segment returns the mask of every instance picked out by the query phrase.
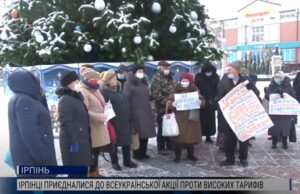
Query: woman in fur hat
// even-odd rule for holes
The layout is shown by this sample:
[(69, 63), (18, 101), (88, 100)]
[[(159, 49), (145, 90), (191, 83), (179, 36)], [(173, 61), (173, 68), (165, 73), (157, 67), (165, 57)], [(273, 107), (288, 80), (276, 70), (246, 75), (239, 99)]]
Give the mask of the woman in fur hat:
[(135, 168), (138, 166), (131, 161), (130, 147), (131, 139), (131, 133), (129, 111), (129, 102), (122, 91), (122, 87), (120, 82), (118, 82), (116, 74), (114, 70), (109, 70), (104, 73), (100, 87), (102, 93), (107, 103), (109, 100), (113, 107), (116, 116), (110, 120), (115, 129), (116, 133), (116, 145), (114, 148), (113, 152), (110, 153), (112, 165), (113, 169), (118, 170), (122, 170), (118, 162), (117, 150), (117, 146), (122, 147), (123, 159), (123, 163), (125, 167), (131, 168)]
[(100, 92), (98, 83), (99, 81), (98, 75), (96, 71), (90, 68), (82, 67), (80, 70), (81, 76), (80, 91), (84, 98), (84, 102), (88, 110), (89, 115), (90, 119), (91, 133), (92, 151), (93, 157), (93, 163), (90, 168), (89, 177), (96, 177), (100, 176), (98, 166), (98, 157), (101, 151), (110, 144), (110, 139), (109, 134), (106, 123), (106, 117), (104, 114), (105, 100)]
[(199, 91), (194, 84), (194, 78), (192, 73), (182, 73), (180, 76), (180, 84), (177, 84), (174, 89), (172, 94), (166, 104), (166, 111), (173, 105), (177, 123), (179, 130), (179, 136), (173, 137), (170, 139), (173, 141), (174, 145), (175, 157), (174, 162), (180, 162), (181, 158), (181, 151), (183, 147), (187, 147), (187, 158), (193, 161), (197, 161), (197, 158), (194, 153), (194, 145), (202, 141), (202, 134), (200, 122), (200, 118), (196, 120), (189, 120), (189, 114), (191, 114), (191, 110), (187, 110), (181, 111), (176, 110), (176, 104), (172, 103), (174, 100), (174, 94), (194, 92), (199, 92), (199, 98), (200, 108), (203, 108), (205, 106), (205, 102), (204, 98), (200, 95)]

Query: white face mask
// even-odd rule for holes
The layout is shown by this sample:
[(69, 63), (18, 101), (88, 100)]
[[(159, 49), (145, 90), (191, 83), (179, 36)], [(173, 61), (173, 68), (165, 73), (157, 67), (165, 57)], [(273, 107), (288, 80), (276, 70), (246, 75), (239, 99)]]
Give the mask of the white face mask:
[(208, 77), (212, 76), (213, 72), (207, 72), (204, 74)]
[(144, 73), (141, 73), (137, 72), (136, 75), (137, 78), (142, 79), (144, 78)]
[(169, 69), (167, 69), (163, 71), (164, 75), (169, 75), (170, 72)]
[(80, 87), (80, 83), (74, 85), (74, 89), (73, 90), (78, 92), (79, 91), (81, 86)]
[(189, 86), (190, 82), (185, 81), (181, 81), (181, 85), (183, 88), (187, 88)]

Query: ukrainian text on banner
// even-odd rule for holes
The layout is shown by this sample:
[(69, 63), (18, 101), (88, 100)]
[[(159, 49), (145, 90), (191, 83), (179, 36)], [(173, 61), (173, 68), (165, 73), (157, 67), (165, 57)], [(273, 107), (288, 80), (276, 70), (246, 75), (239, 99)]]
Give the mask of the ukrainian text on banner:
[(300, 105), (297, 100), (293, 98), (293, 97), (286, 93), (284, 93), (284, 98), (280, 98), (282, 97), (278, 94), (272, 94), (270, 95), (269, 106), (269, 114), (272, 115), (299, 115), (300, 113)]
[(176, 110), (178, 111), (189, 110), (196, 109), (200, 109), (200, 107), (201, 101), (200, 103), (198, 92), (196, 91), (197, 92), (182, 93), (178, 94), (174, 94), (174, 97), (176, 106)]
[(248, 80), (238, 85), (219, 101), (220, 108), (225, 118), (232, 129), (237, 136), (239, 140), (243, 142), (252, 137), (259, 135), (264, 132), (268, 129), (274, 125), (271, 120), (265, 111), (263, 107), (256, 96), (252, 90), (248, 90), (245, 86), (248, 82)]

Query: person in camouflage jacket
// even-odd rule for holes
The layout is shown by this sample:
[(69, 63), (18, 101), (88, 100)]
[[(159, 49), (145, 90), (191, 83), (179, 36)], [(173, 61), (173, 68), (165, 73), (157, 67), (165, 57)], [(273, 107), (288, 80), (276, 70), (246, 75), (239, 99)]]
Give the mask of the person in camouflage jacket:
[(171, 146), (170, 141), (168, 137), (163, 137), (162, 134), (162, 118), (164, 114), (165, 110), (165, 105), (167, 100), (176, 84), (170, 72), (169, 68), (170, 64), (168, 62), (164, 61), (160, 61), (158, 64), (159, 70), (154, 76), (151, 83), (150, 89), (151, 93), (151, 97), (154, 99), (156, 107), (157, 113), (157, 123), (158, 127), (157, 138), (157, 145), (158, 153), (164, 155), (169, 154), (168, 150), (172, 150)]

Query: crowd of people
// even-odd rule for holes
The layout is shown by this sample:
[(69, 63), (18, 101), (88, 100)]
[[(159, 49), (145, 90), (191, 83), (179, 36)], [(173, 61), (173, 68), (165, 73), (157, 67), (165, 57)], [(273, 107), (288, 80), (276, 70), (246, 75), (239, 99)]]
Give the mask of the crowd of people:
[[(279, 94), (283, 98), (286, 93), (300, 100), (300, 74), (296, 78), (292, 87), (290, 79), (281, 71), (276, 73), (265, 90), (265, 96), (261, 100), (259, 92), (255, 85), (258, 77), (252, 73), (245, 75), (241, 75), (242, 61), (235, 61), (228, 65), (224, 76), (220, 79), (215, 66), (211, 62), (206, 62), (195, 76), (189, 72), (183, 72), (180, 76), (180, 82), (176, 83), (170, 70), (170, 63), (161, 60), (158, 64), (158, 70), (149, 84), (143, 66), (136, 66), (129, 72), (126, 66), (120, 65), (117, 71), (110, 70), (99, 73), (90, 65), (83, 65), (80, 69), (80, 76), (74, 71), (64, 71), (60, 78), (60, 85), (56, 91), (59, 101), (57, 109), (58, 113), (57, 120), (59, 124), (59, 142), (63, 165), (69, 166), (76, 165), (88, 166), (87, 177), (100, 177), (101, 166), (98, 159), (101, 152), (109, 153), (113, 170), (122, 170), (118, 157), (118, 148), (121, 147), (123, 156), (123, 165), (127, 168), (139, 168), (131, 159), (144, 160), (152, 157), (147, 154), (149, 138), (157, 137), (157, 154), (166, 155), (174, 153), (174, 162), (180, 162), (182, 149), (187, 148), (187, 158), (192, 161), (197, 161), (198, 159), (195, 153), (195, 145), (201, 142), (204, 135), (206, 143), (213, 143), (212, 137), (218, 130), (217, 145), (224, 150), (226, 159), (219, 164), (222, 166), (235, 165), (235, 151), (239, 141), (239, 164), (246, 168), (248, 155), (249, 140), (243, 142), (238, 139), (223, 115), (218, 105), (218, 101), (231, 91), (238, 84), (248, 80), (247, 89), (253, 91), (261, 102), (269, 100), (270, 94)], [(10, 147), (14, 169), (18, 165), (57, 165), (51, 119), (50, 112), (39, 79), (30, 72), (23, 70), (18, 70), (10, 75), (8, 79), (8, 85), (14, 93), (9, 102), (8, 108)], [(290, 130), (295, 123), (295, 117), (291, 115), (269, 115), (274, 124), (267, 133), (272, 137), (272, 148), (276, 149), (278, 140), (282, 141), (284, 149), (288, 149), (287, 138), (290, 134)], [(200, 109), (192, 110), (176, 110), (175, 94), (188, 93), (197, 91)], [(174, 112), (180, 135), (173, 137), (166, 137), (162, 135), (163, 125), (163, 116)], [(109, 119), (105, 111), (108, 103), (112, 105), (115, 114), (114, 118)], [(68, 175), (71, 177), (83, 175)]]

